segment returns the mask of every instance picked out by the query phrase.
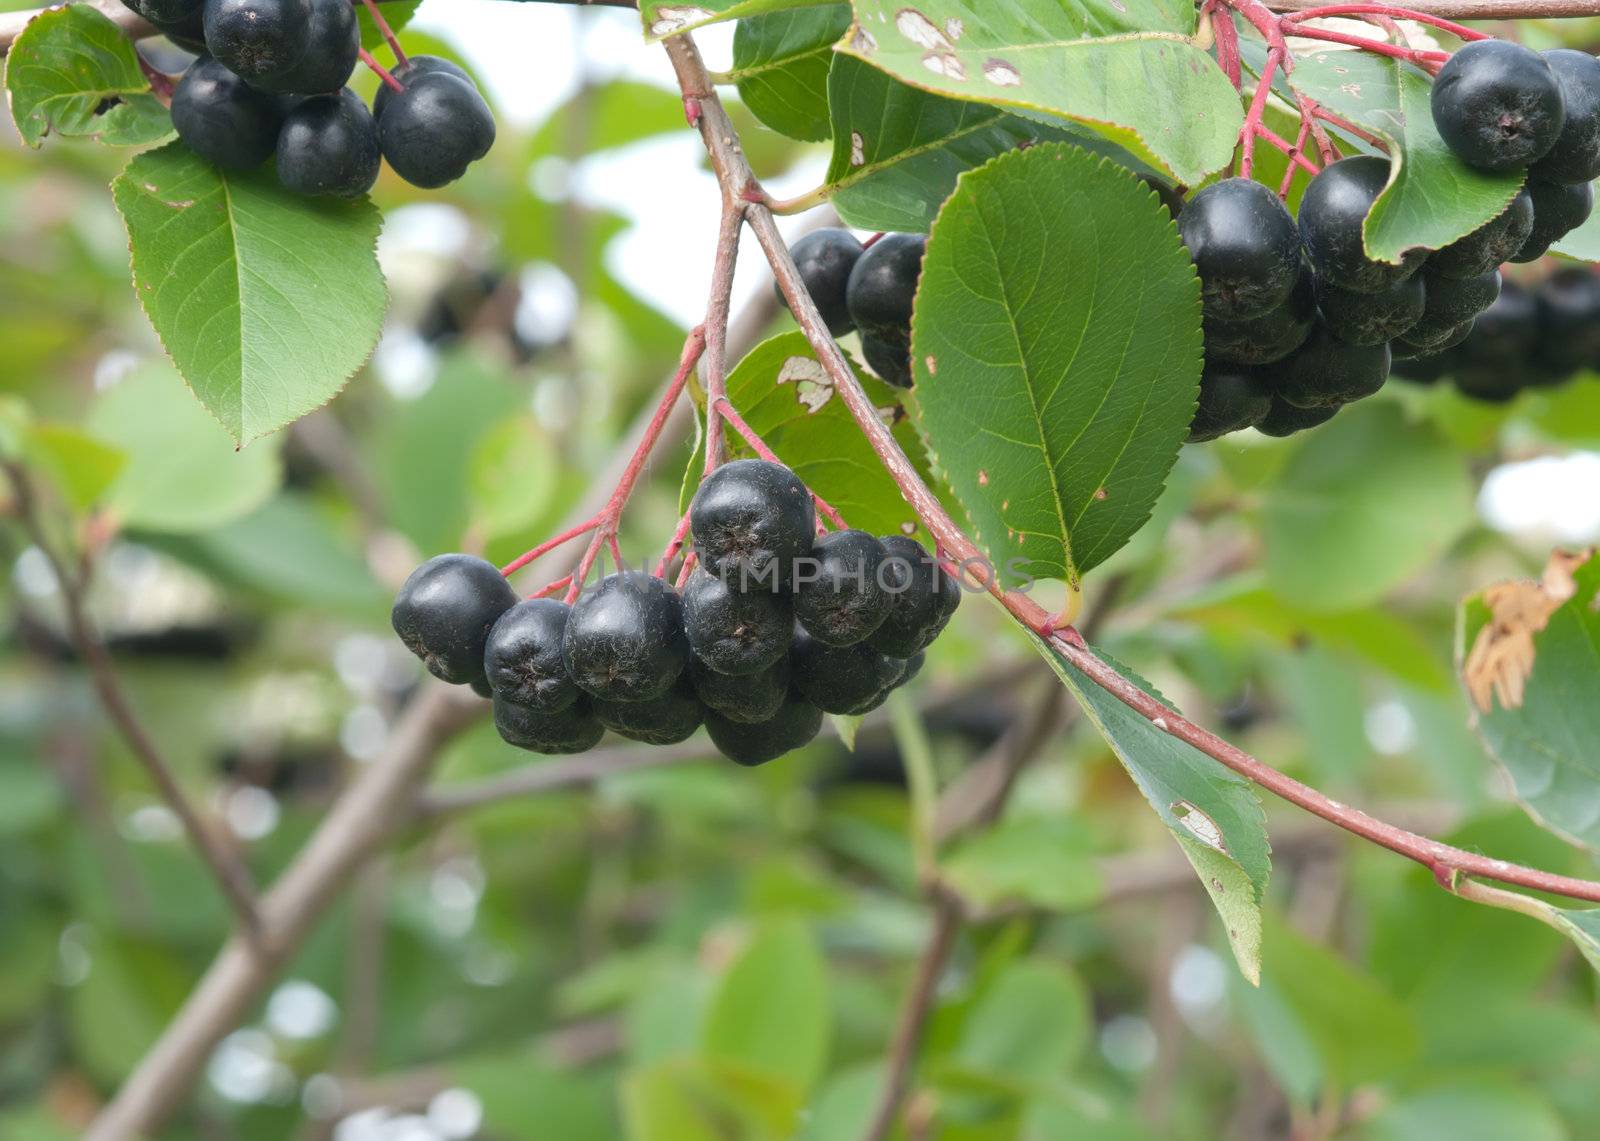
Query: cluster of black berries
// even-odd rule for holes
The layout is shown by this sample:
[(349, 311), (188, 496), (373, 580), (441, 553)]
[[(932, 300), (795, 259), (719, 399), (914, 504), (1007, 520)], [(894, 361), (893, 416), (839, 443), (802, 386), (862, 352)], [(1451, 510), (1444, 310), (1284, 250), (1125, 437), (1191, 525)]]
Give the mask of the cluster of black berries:
[(1190, 440), (1208, 440), (1248, 427), (1279, 437), (1326, 422), (1344, 405), (1379, 391), (1396, 361), (1430, 358), (1462, 344), (1502, 292), (1501, 263), (1535, 260), (1582, 218), (1540, 224), (1533, 196), (1523, 189), (1499, 217), (1437, 252), (1410, 251), (1395, 265), (1374, 261), (1364, 253), (1363, 222), (1388, 179), (1388, 160), (1362, 155), (1334, 162), (1311, 180), (1300, 206), (1298, 226), (1276, 195), (1259, 183), (1234, 177), (1203, 189), (1188, 202), (1177, 221), (1202, 279), (1206, 363)]
[(453, 181), (490, 149), (496, 133), (493, 116), (469, 75), (457, 65), (438, 57), (417, 55), (392, 73), (403, 90), (382, 86), (371, 109), (346, 85), (359, 57), (359, 28), (352, 0), (123, 0), (180, 44), (202, 52), (178, 82), (170, 104), (174, 127), (188, 148), (220, 168), (251, 171), (276, 154), (276, 175), (283, 186), (299, 194), (357, 197), (375, 185), (383, 158), (403, 178), (419, 187), (436, 188)]
[(802, 279), (831, 333), (837, 338), (858, 330), (865, 363), (885, 382), (904, 389), (912, 386), (910, 348), (913, 307), (927, 241), (922, 234), (888, 233), (866, 247), (848, 230), (834, 228), (812, 231), (793, 244), (792, 254)]
[(395, 631), (435, 676), (493, 698), (496, 728), (509, 744), (546, 754), (583, 752), (597, 744), (606, 730), (653, 745), (688, 739), (703, 723), (717, 749), (741, 765), (762, 764), (807, 743), (820, 731), (823, 713), (865, 714), (918, 673), (925, 649), (945, 627), (960, 601), (958, 586), (919, 543), (907, 538), (842, 529), (817, 538), (813, 500), (799, 478), (779, 464), (740, 459), (708, 476), (690, 507), (698, 565), (681, 594), (664, 580), (641, 572), (612, 573), (570, 606), (554, 599), (519, 600), (495, 566), (461, 553), (438, 556), (415, 570), (400, 591), (391, 616)]
[(1396, 362), (1394, 373), (1397, 378), (1429, 385), (1448, 377), (1462, 394), (1481, 401), (1505, 404), (1525, 389), (1553, 388), (1564, 384), (1579, 373), (1600, 368), (1600, 277), (1588, 268), (1570, 266), (1558, 270), (1530, 289), (1507, 280), (1494, 304), (1479, 316), (1469, 336), (1455, 347), (1429, 357)]

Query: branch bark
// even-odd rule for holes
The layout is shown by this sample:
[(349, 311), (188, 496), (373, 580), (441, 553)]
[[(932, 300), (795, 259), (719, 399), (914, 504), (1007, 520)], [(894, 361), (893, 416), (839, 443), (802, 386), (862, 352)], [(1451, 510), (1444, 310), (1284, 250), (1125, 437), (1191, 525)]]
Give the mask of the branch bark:
[(224, 843), (190, 802), (168, 762), (145, 729), (123, 691), (111, 657), (88, 615), (85, 596), (93, 563), (85, 555), (81, 570), (69, 565), (69, 560), (56, 550), (39, 508), (29, 474), (17, 463), (4, 464), (13, 489), (17, 512), (32, 542), (49, 563), (60, 591), (70, 639), (87, 669), (100, 704), (120, 736), (156, 786), (165, 804), (178, 817), (189, 841), (213, 875), (247, 937), (254, 943), (262, 934), (254, 883), (237, 850)]

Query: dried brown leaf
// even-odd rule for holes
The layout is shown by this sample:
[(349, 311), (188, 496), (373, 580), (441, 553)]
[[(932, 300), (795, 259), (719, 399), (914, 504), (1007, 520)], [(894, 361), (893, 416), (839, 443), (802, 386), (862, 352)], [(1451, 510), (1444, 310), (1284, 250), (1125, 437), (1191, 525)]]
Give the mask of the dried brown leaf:
[(1498, 584), (1485, 590), (1481, 598), (1490, 611), (1491, 619), (1479, 632), (1461, 670), (1472, 701), (1481, 712), (1489, 712), (1497, 698), (1502, 708), (1513, 709), (1522, 705), (1527, 681), (1533, 670), (1536, 656), (1535, 636), (1545, 628), (1552, 614), (1576, 593), (1575, 571), (1595, 555), (1594, 547), (1582, 552), (1554, 551), (1539, 581), (1519, 580)]

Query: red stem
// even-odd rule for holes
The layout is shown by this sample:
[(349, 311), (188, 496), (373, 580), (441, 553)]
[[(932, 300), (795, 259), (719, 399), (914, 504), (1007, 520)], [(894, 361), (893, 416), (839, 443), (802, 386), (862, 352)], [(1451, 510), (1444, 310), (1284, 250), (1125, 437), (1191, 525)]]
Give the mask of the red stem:
[(364, 46), (358, 49), (359, 58), (370, 69), (376, 73), (383, 82), (393, 91), (397, 93), (404, 91), (404, 87), (396, 77), (379, 63)]
[(1426, 51), (1393, 45), (1385, 42), (1318, 27), (1307, 27), (1296, 24), (1293, 29), (1293, 34), (1298, 37), (1318, 40), (1355, 47), (1378, 54), (1410, 62), (1432, 73), (1448, 58), (1450, 53), (1440, 51)]
[[(1295, 162), (1290, 162), (1287, 166), (1278, 190), (1278, 196), (1282, 199), (1287, 199), (1297, 168)], [(1311, 119), (1303, 117), (1295, 146), (1296, 153), (1301, 152), (1309, 140)]]
[(569, 586), (573, 578), (573, 574), (568, 574), (544, 586), (529, 596), (530, 599), (538, 599), (548, 597), (564, 590)]
[(1443, 18), (1422, 12), (1380, 4), (1337, 4), (1302, 10), (1279, 17), (1284, 25), (1296, 24), (1309, 19), (1342, 16), (1368, 16), (1383, 17), (1393, 20), (1407, 20), (1429, 25), (1465, 41), (1471, 41), (1492, 38), (1489, 34)]
[[(1253, 166), (1255, 144), (1257, 137), (1268, 137), (1268, 132), (1262, 121), (1270, 92), (1272, 77), (1285, 56), (1284, 48), (1276, 46), (1270, 48), (1255, 92), (1240, 133), (1242, 149), (1239, 176), (1247, 179), (1251, 177)], [(1285, 142), (1282, 149), (1288, 154), (1288, 146)]]
[(1212, 6), (1213, 29), (1216, 41), (1218, 64), (1237, 91), (1242, 88), (1242, 69), (1237, 26), (1234, 20), (1232, 11), (1222, 7), (1219, 2)]
[(682, 549), (690, 528), (690, 517), (687, 512), (682, 515), (668, 544), (664, 551), (655, 571), (655, 577), (664, 578), (669, 565)]
[(394, 56), (398, 65), (402, 66), (407, 63), (407, 57), (391, 27), (383, 16), (374, 0), (361, 0)]
[(502, 575), (508, 577), (552, 550), (579, 536), (596, 528), (600, 523), (600, 518), (596, 516), (536, 546), (501, 568)]

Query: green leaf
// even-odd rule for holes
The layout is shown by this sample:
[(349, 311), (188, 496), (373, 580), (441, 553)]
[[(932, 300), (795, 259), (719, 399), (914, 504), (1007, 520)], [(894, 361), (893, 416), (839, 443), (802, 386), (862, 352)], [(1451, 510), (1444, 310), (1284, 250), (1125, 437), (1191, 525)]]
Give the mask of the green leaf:
[[(1270, 847), (1263, 810), (1251, 784), (1190, 745), (1165, 732), (1100, 688), (1042, 641), (1034, 639), (1038, 648), (1078, 701), (1171, 832), (1200, 877), (1219, 912), (1241, 972), (1252, 982), (1260, 981), (1262, 936), (1261, 909), (1270, 872)], [(1159, 697), (1144, 680), (1103, 655), (1099, 655), (1140, 688)]]
[(639, 10), (647, 38), (653, 40), (676, 34), (712, 23), (799, 8), (829, 4), (834, 0), (693, 0), (689, 3), (678, 0), (641, 0)]
[[(385, 21), (393, 31), (398, 32), (409, 23), (421, 4), (421, 0), (380, 0), (381, 11)], [(357, 16), (360, 32), (360, 42), (364, 48), (377, 49), (384, 45), (385, 39), (364, 4), (357, 2)]]
[(822, 7), (792, 10), (744, 18), (736, 27), (733, 46), (733, 66), (726, 77), (736, 85), (742, 101), (762, 123), (786, 136), (805, 141), (820, 141), (829, 137), (829, 69), (834, 56), (833, 46), (848, 29), (853, 19), (849, 3), (837, 3)]
[(837, 55), (827, 81), (834, 147), (825, 186), (831, 202), (844, 221), (861, 229), (909, 232), (926, 231), (961, 174), (1025, 143), (1074, 138), (1069, 131), (984, 104), (946, 98), (909, 85), (850, 56)]
[(1074, 146), (1047, 144), (1002, 156), (964, 178), (935, 223), (924, 264), (912, 329), (918, 426), (1002, 580), (1055, 577), (1073, 582), (1119, 549), (1147, 520), (1181, 447), (1196, 404), (1202, 353), (1198, 280), (1173, 224), (1153, 192), (1127, 171)]
[(797, 1126), (799, 1104), (790, 1099), (786, 1091), (745, 1075), (732, 1074), (694, 1058), (669, 1059), (629, 1073), (622, 1083), (621, 1100), (627, 1141), (789, 1141)]
[(857, 28), (840, 48), (910, 84), (958, 98), (1046, 113), (1077, 121), (1130, 150), (1184, 184), (1192, 185), (1229, 163), (1243, 116), (1238, 94), (1211, 58), (1190, 40), (1195, 30), (1195, 7), (1186, 0), (1055, 0), (1049, 3), (995, 3), (990, 0), (928, 0), (909, 8), (899, 0), (856, 0)]
[(1077, 976), (1060, 963), (1033, 958), (1009, 964), (995, 977), (965, 1021), (954, 1056), (962, 1067), (1017, 1087), (1043, 1084), (1063, 1074), (1082, 1054), (1089, 1040), (1092, 1021), (1089, 996)]
[(547, 512), (549, 500), (559, 478), (559, 448), (532, 415), (524, 414), (507, 419), (489, 431), (475, 446), (469, 464), (473, 525), (489, 538), (506, 535), (536, 522)]
[(1584, 223), (1566, 235), (1552, 247), (1554, 253), (1578, 260), (1589, 262), (1600, 262), (1600, 214), (1591, 213)]
[(1521, 187), (1522, 174), (1489, 174), (1470, 168), (1453, 155), (1435, 129), (1429, 104), (1431, 79), (1411, 64), (1368, 53), (1344, 50), (1319, 50), (1299, 53), (1289, 82), (1297, 90), (1389, 141), (1392, 158), (1389, 185), (1374, 205), (1365, 224), (1365, 244), (1370, 257), (1396, 264), (1407, 250), (1419, 247), (1435, 250), (1467, 234), (1502, 212)]
[(1464, 457), (1426, 424), (1410, 424), (1396, 404), (1370, 402), (1346, 410), (1328, 426), (1309, 436), (1266, 491), (1262, 520), (1267, 585), (1300, 610), (1321, 611), (1351, 609), (1374, 602), (1433, 563), (1474, 521), (1473, 486)]
[(1259, 1040), (1262, 1057), (1294, 1098), (1306, 1104), (1329, 1090), (1346, 1090), (1364, 1082), (1391, 1079), (1415, 1058), (1421, 1045), (1417, 1027), (1409, 1011), (1377, 982), (1328, 949), (1309, 940), (1279, 920), (1270, 924), (1260, 989), (1242, 993), (1245, 1018)]
[(17, 38), (6, 59), (5, 82), (16, 127), (26, 145), (39, 148), (47, 135), (93, 139), (116, 146), (142, 146), (167, 138), (174, 132), (168, 110), (157, 100), (139, 64), (134, 45), (111, 19), (87, 4), (74, 4), (44, 11), (30, 21)]
[[(1479, 710), (1475, 725), (1488, 750), (1509, 776), (1517, 796), (1536, 822), (1594, 851), (1600, 851), (1600, 609), (1600, 556), (1591, 556), (1571, 573), (1576, 591), (1550, 615), (1542, 629), (1530, 630), (1534, 657), (1519, 704), (1509, 705), (1506, 693), (1496, 693), (1488, 710)], [(1468, 597), (1461, 607), (1457, 660), (1465, 661), (1494, 615), (1486, 599), (1496, 592)]]
[[(727, 382), (729, 398), (753, 430), (815, 492), (837, 509), (851, 526), (877, 534), (910, 533), (916, 528), (916, 518), (845, 408), (802, 333), (792, 332), (773, 337), (754, 348), (731, 372)], [(857, 377), (882, 418), (893, 424), (897, 442), (915, 459), (922, 450), (902, 404), (905, 394), (864, 372), (851, 361)], [(681, 498), (685, 508), (698, 485), (703, 466), (703, 451), (697, 450), (688, 467)], [(729, 457), (746, 457), (755, 454), (730, 429), (727, 438)]]
[(1477, 1077), (1441, 1083), (1410, 1093), (1384, 1106), (1359, 1130), (1361, 1141), (1501, 1141), (1512, 1137), (1520, 1141), (1566, 1141), (1570, 1135), (1562, 1119), (1549, 1104), (1535, 1093), (1496, 1078)]
[(272, 496), (282, 476), (277, 446), (265, 446), (238, 453), (222, 430), (184, 391), (178, 377), (166, 366), (138, 371), (99, 396), (88, 414), (87, 425), (97, 437), (123, 450), (127, 463), (105, 494), (105, 507), (124, 526), (138, 530), (182, 533), (206, 531), (249, 513)]
[(1595, 970), (1600, 971), (1600, 909), (1559, 909), (1554, 913), (1558, 928), (1570, 937), (1588, 962)]
[(1086, 907), (1102, 898), (1102, 884), (1085, 835), (1060, 819), (1031, 818), (1005, 822), (959, 843), (949, 855), (940, 860), (942, 877), (954, 885), (962, 897), (985, 908), (1014, 901), (1054, 910), (1066, 911)]
[(269, 433), (333, 398), (376, 345), (387, 298), (375, 251), (381, 215), (369, 201), (313, 200), (285, 193), (263, 172), (243, 176), (219, 171), (177, 143), (136, 157), (113, 183), (113, 196), (129, 233), (136, 291), (153, 326), (195, 395), (240, 445)]
[(30, 459), (44, 470), (70, 506), (77, 511), (86, 511), (97, 503), (124, 467), (127, 458), (121, 451), (69, 425), (50, 423), (40, 423), (32, 427), (28, 439)]
[(722, 978), (708, 1010), (701, 1049), (706, 1058), (729, 1067), (780, 1081), (802, 1092), (813, 1086), (825, 1070), (831, 1032), (827, 965), (809, 927), (800, 920), (771, 921), (759, 931)]

